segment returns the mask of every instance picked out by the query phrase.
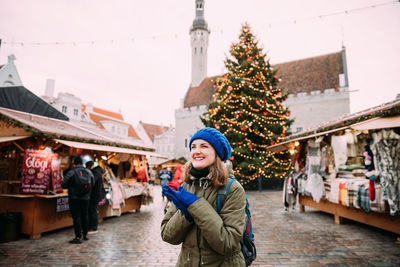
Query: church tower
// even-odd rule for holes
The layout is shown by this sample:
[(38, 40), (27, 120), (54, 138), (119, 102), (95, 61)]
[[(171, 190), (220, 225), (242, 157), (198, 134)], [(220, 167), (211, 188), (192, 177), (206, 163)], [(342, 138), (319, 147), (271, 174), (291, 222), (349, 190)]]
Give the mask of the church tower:
[(209, 31), (207, 23), (204, 18), (204, 0), (196, 0), (196, 5), (195, 12), (196, 16), (190, 29), (191, 42), (192, 52), (192, 68), (191, 87), (195, 87), (199, 85), (207, 75), (207, 56), (208, 42), (210, 31)]

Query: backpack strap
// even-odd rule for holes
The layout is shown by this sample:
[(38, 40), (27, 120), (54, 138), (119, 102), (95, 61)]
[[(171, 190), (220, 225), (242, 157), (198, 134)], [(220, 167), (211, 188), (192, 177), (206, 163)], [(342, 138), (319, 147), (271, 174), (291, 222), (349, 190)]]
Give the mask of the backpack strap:
[(228, 177), (228, 182), (224, 187), (220, 187), (218, 190), (216, 199), (217, 211), (219, 214), (221, 210), (229, 191), (229, 189), (231, 185), (236, 179), (233, 177)]

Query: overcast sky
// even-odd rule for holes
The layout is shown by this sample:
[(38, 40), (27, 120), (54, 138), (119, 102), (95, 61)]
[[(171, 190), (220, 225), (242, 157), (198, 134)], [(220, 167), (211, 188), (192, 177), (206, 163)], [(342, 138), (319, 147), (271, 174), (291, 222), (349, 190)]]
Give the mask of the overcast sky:
[[(60, 92), (69, 92), (81, 98), (84, 103), (91, 103), (95, 106), (114, 111), (121, 110), (125, 120), (136, 126), (139, 121), (166, 125), (175, 124), (175, 112), (185, 95), (191, 80), (191, 53), (189, 29), (195, 16), (195, 0), (34, 0), (0, 0), (0, 38), (4, 41), (0, 50), (0, 64), (6, 64), (8, 54), (13, 54), (18, 58), (15, 62), (24, 86), (39, 96), (44, 94), (46, 79), (55, 79), (55, 96)], [(346, 48), (352, 112), (393, 100), (400, 91), (400, 2), (393, 0), (247, 0), (205, 0), (205, 17), (211, 31), (208, 54), (208, 76), (221, 74), (224, 70), (224, 60), (232, 42), (237, 42), (242, 23), (247, 21), (267, 53), (272, 64), (337, 52), (344, 44)]]

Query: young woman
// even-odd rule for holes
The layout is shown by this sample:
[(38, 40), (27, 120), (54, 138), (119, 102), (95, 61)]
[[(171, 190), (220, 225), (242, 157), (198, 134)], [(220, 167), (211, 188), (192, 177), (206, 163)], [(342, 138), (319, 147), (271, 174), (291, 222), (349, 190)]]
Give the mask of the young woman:
[(190, 161), (185, 164), (182, 178), (185, 184), (176, 191), (167, 186), (163, 186), (163, 193), (171, 199), (174, 205), (170, 206), (161, 224), (161, 234), (164, 241), (174, 245), (182, 244), (180, 254), (176, 266), (245, 266), (245, 262), (241, 251), (240, 240), (244, 233), (246, 220), (245, 209), (246, 202), (244, 188), (235, 180), (230, 187), (228, 195), (220, 213), (216, 212), (216, 198), (219, 187), (223, 187), (227, 183), (228, 171), (222, 162), (229, 159), (231, 152), (231, 147), (227, 139), (218, 130), (211, 128), (203, 128), (196, 132), (191, 139), (189, 144), (190, 150)]

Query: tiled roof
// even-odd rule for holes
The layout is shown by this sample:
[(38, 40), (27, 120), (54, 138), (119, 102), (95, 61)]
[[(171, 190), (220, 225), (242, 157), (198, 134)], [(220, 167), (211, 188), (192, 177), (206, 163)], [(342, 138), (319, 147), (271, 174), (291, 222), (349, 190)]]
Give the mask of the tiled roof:
[(104, 116), (112, 117), (119, 120), (123, 121), (124, 120), (122, 114), (113, 112), (111, 111), (109, 111), (95, 107), (93, 107), (93, 112), (95, 112), (99, 114), (106, 115)]
[(169, 128), (169, 127), (152, 124), (151, 124), (140, 122), (147, 134), (153, 143), (154, 139), (154, 135), (155, 136), (162, 134), (168, 130)]
[(192, 106), (209, 105), (209, 104), (212, 100), (212, 96), (215, 91), (215, 88), (213, 87), (212, 80), (218, 78), (218, 76), (213, 76), (215, 77), (208, 77), (203, 80), (199, 86), (190, 88), (186, 95), (184, 102), (184, 108), (190, 107)]
[[(121, 123), (123, 123), (129, 125), (128, 130), (128, 136), (131, 137), (140, 139), (140, 138), (130, 123), (124, 121), (122, 114), (117, 113), (109, 111), (95, 107), (94, 106), (92, 111), (96, 113), (89, 113), (89, 116), (91, 120), (95, 123), (102, 129), (104, 129), (103, 124), (102, 126), (101, 120), (108, 120), (115, 121)], [(86, 105), (82, 104), (82, 112), (87, 112), (86, 109)]]
[(331, 54), (283, 63), (272, 66), (278, 71), (277, 76), (282, 79), (279, 86), (289, 93), (308, 92), (315, 90), (320, 90), (322, 91), (329, 88), (333, 88), (337, 89), (339, 86), (339, 74), (344, 73), (343, 69), (342, 52), (339, 52)]
[[(337, 89), (339, 86), (339, 74), (344, 73), (343, 68), (342, 51), (339, 52), (300, 60), (297, 60), (274, 65), (273, 67), (278, 70), (277, 76), (282, 79), (279, 85), (286, 92), (292, 93), (305, 92), (309, 93), (310, 91), (317, 90), (323, 90), (331, 88)], [(211, 81), (218, 78), (219, 76), (205, 78), (199, 86), (190, 88), (189, 89), (185, 97), (184, 104), (184, 108), (202, 105), (209, 105), (212, 100), (212, 96), (215, 90)]]

